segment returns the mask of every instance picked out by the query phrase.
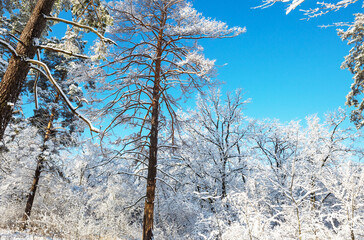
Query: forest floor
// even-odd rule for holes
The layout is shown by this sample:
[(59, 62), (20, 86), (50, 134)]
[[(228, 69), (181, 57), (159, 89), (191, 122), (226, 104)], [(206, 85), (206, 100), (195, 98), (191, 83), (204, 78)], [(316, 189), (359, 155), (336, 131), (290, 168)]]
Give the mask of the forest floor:
[(51, 240), (54, 238), (35, 235), (19, 232), (15, 232), (8, 230), (4, 230), (0, 229), (0, 240)]

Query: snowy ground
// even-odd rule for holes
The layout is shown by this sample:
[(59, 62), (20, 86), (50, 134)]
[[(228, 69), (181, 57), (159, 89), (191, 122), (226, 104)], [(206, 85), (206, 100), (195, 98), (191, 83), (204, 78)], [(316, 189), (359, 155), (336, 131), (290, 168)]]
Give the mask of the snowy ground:
[(50, 240), (54, 239), (50, 237), (45, 237), (34, 235), (24, 233), (7, 231), (5, 230), (0, 230), (0, 240)]

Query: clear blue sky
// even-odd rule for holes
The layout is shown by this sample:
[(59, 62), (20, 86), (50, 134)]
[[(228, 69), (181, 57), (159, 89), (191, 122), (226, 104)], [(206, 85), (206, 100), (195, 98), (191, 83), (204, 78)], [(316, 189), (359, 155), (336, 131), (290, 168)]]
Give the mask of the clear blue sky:
[(335, 110), (340, 106), (344, 107), (345, 97), (349, 90), (352, 82), (352, 76), (348, 70), (341, 70), (340, 66), (348, 52), (350, 48), (337, 35), (335, 28), (321, 29), (318, 25), (329, 24), (340, 21), (354, 21), (353, 13), (362, 11), (361, 5), (356, 4), (343, 10), (310, 20), (299, 20), (304, 17), (301, 11), (295, 10), (288, 15), (284, 14), (287, 5), (280, 3), (266, 9), (251, 9), (261, 3), (259, 0), (197, 0), (193, 1), (195, 8), (205, 16), (226, 22), (231, 26), (243, 26), (247, 27), (247, 33), (234, 39), (214, 40), (207, 40), (200, 43), (205, 49), (205, 53), (209, 58), (217, 59), (217, 65), (229, 64), (218, 69), (218, 78), (227, 83), (221, 88), (225, 91), (232, 91), (237, 88), (242, 88), (246, 94), (245, 96), (252, 99), (245, 112), (248, 116), (256, 118), (276, 118), (286, 121), (302, 119), (306, 116), (317, 113), (320, 117), (326, 112)]
[[(267, 118), (277, 118), (284, 122), (292, 120), (304, 119), (308, 115), (317, 113), (321, 118), (325, 112), (336, 110), (339, 106), (344, 107), (345, 97), (353, 80), (349, 71), (340, 69), (341, 64), (348, 53), (350, 47), (338, 37), (334, 27), (324, 29), (319, 26), (341, 21), (353, 22), (354, 18), (353, 13), (362, 12), (361, 3), (352, 5), (345, 9), (310, 20), (300, 20), (305, 16), (297, 9), (286, 16), (285, 12), (286, 4), (280, 3), (265, 9), (251, 9), (261, 4), (261, 0), (192, 0), (193, 6), (206, 17), (226, 22), (230, 26), (247, 27), (247, 32), (237, 38), (227, 39), (204, 40), (199, 43), (204, 47), (206, 56), (211, 59), (217, 59), (217, 65), (223, 66), (218, 68), (218, 78), (226, 83), (222, 87), (223, 92), (233, 91), (237, 88), (242, 88), (246, 98), (251, 98), (252, 102), (246, 106), (245, 112), (247, 116), (260, 119)], [(63, 32), (66, 24), (57, 24), (56, 32)], [(311, 6), (303, 3), (303, 7), (309, 8)]]

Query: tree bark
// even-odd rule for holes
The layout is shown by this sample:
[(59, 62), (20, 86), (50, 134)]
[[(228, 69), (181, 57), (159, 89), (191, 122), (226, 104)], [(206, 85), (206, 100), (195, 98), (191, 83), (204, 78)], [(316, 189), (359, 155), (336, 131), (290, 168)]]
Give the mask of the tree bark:
[(5, 130), (12, 116), (12, 107), (17, 101), (29, 70), (29, 65), (26, 60), (28, 58), (33, 59), (38, 48), (33, 43), (35, 38), (40, 38), (46, 26), (46, 18), (45, 20), (42, 14), (49, 15), (56, 0), (38, 0), (38, 1), (20, 37), (20, 41), (17, 45), (16, 51), (19, 57), (14, 56), (10, 59), (8, 67), (0, 84), (0, 140), (2, 140), (4, 135)]
[(153, 227), (154, 215), (154, 204), (156, 183), (157, 167), (158, 138), (159, 106), (159, 94), (157, 91), (153, 91), (154, 95), (152, 110), (152, 116), (150, 141), (149, 158), (148, 166), (147, 187), (145, 205), (144, 209), (143, 228), (143, 240), (151, 240), (153, 236), (152, 231)]
[[(52, 108), (48, 123), (46, 129), (43, 142), (42, 151), (38, 156), (37, 159), (37, 164), (35, 172), (33, 178), (33, 180), (31, 188), (30, 188), (25, 209), (22, 220), (23, 224), (22, 228), (24, 231), (27, 227), (27, 221), (28, 221), (31, 214), (32, 209), (35, 196), (37, 190), (40, 177), (44, 164), (45, 159), (44, 156), (44, 152), (46, 149), (46, 143), (49, 139), (50, 137), (54, 119), (55, 118), (56, 110), (55, 108)], [(58, 93), (54, 101), (56, 104), (59, 100), (59, 95)]]
[(154, 204), (156, 184), (157, 166), (158, 139), (159, 111), (160, 104), (159, 102), (161, 91), (160, 87), (161, 71), (162, 42), (163, 40), (163, 29), (164, 23), (162, 19), (161, 27), (159, 33), (159, 34), (156, 52), (157, 52), (157, 57), (155, 61), (155, 73), (153, 90), (152, 113), (150, 138), (149, 159), (148, 166), (147, 187), (143, 221), (143, 240), (151, 240), (153, 237), (153, 232), (152, 234), (154, 219)]

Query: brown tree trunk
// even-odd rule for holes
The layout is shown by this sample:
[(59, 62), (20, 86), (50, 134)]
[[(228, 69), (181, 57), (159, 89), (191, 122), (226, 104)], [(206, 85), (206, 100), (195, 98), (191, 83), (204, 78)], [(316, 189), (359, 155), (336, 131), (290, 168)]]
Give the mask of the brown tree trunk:
[[(156, 95), (153, 100), (151, 129), (150, 140), (149, 161), (148, 166), (147, 187), (145, 205), (144, 209), (143, 228), (143, 240), (151, 240), (153, 236), (152, 231), (153, 227), (154, 215), (154, 204), (156, 183), (157, 167), (158, 138), (159, 104), (159, 96)], [(160, 94), (156, 92), (157, 95)]]
[[(38, 184), (43, 167), (44, 161), (45, 159), (43, 154), (46, 149), (46, 143), (50, 137), (53, 123), (55, 116), (56, 112), (56, 108), (52, 108), (49, 120), (46, 129), (43, 142), (42, 151), (38, 156), (37, 159), (37, 164), (35, 172), (33, 178), (33, 180), (31, 188), (30, 188), (24, 213), (22, 219), (23, 224), (22, 228), (24, 231), (27, 227), (27, 222), (31, 214), (33, 204), (35, 196), (38, 186)], [(59, 94), (58, 93), (55, 99), (53, 103), (57, 103), (59, 100)]]
[(156, 53), (157, 51), (157, 57), (155, 61), (155, 76), (154, 80), (153, 93), (151, 127), (150, 138), (149, 159), (148, 166), (147, 187), (143, 221), (143, 240), (151, 240), (153, 237), (153, 232), (152, 234), (154, 219), (154, 204), (156, 184), (157, 166), (158, 139), (159, 112), (160, 103), (159, 102), (161, 91), (160, 87), (161, 71), (162, 42), (163, 40), (163, 27), (165, 23), (162, 19), (157, 46)]
[(0, 140), (2, 140), (5, 130), (12, 116), (12, 105), (15, 104), (18, 99), (24, 82), (29, 71), (29, 65), (26, 61), (26, 58), (33, 59), (37, 49), (33, 42), (35, 38), (40, 38), (42, 33), (46, 26), (46, 21), (42, 14), (49, 15), (52, 9), (55, 0), (38, 0), (38, 1), (20, 37), (20, 41), (17, 45), (16, 51), (19, 57), (14, 56), (10, 59), (8, 67), (0, 84)]

